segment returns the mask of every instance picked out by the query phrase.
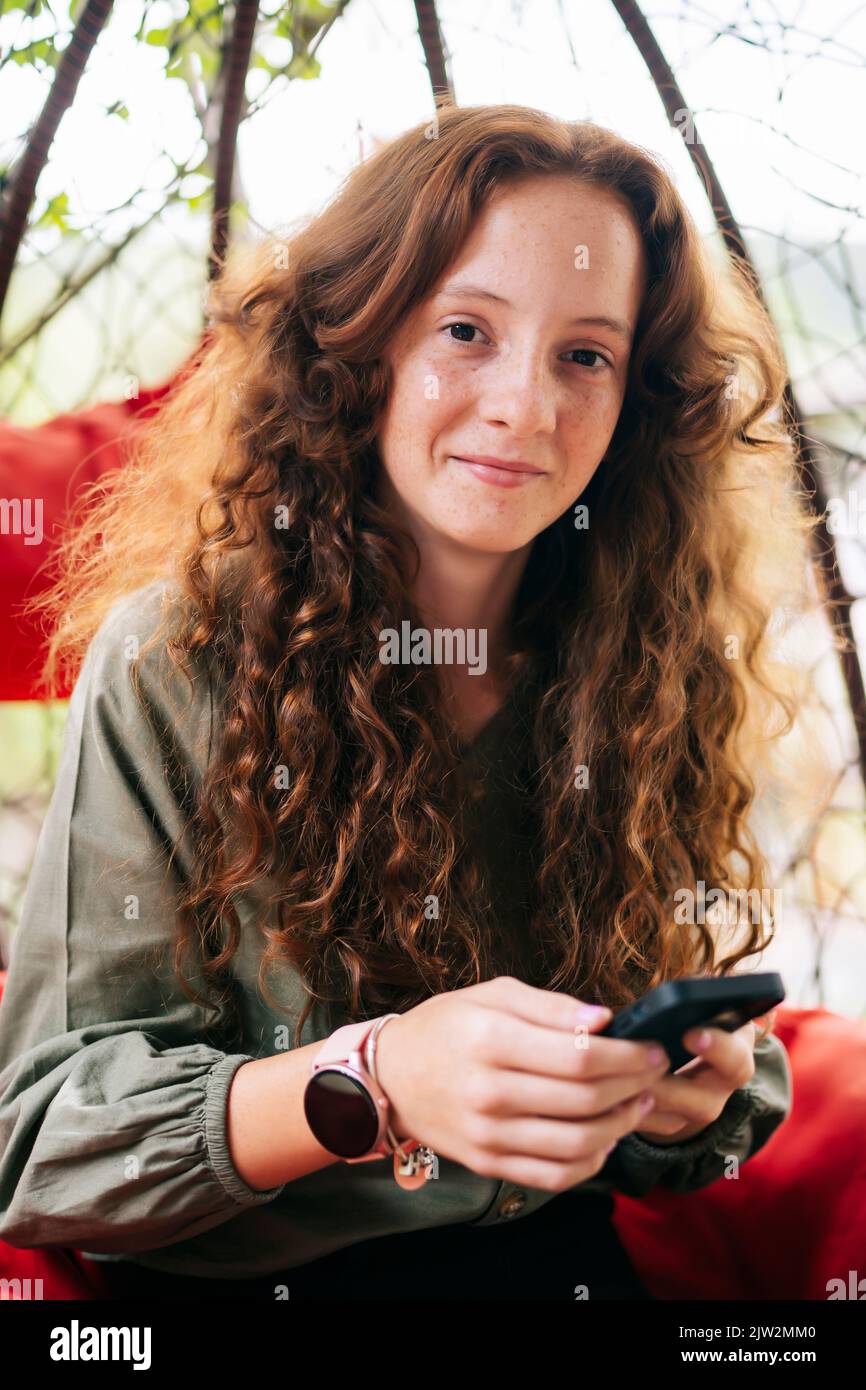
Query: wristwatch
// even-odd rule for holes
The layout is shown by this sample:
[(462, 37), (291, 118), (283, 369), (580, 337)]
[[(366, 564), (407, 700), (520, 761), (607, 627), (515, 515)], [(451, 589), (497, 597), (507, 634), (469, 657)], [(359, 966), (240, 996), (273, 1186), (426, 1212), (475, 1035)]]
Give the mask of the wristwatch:
[(327, 1038), (312, 1063), (311, 1074), (304, 1093), (304, 1108), (307, 1122), (316, 1139), (324, 1148), (349, 1162), (361, 1162), (386, 1156), (392, 1151), (387, 1138), (389, 1108), (386, 1094), (367, 1068), (364, 1052), (369, 1036), (378, 1020), (366, 1020), (342, 1026)]
[(400, 1015), (388, 1014), (379, 1018), (342, 1026), (328, 1037), (312, 1062), (311, 1073), (304, 1094), (304, 1111), (309, 1128), (321, 1146), (348, 1163), (358, 1163), (394, 1155), (394, 1176), (401, 1186), (411, 1189), (421, 1186), (432, 1175), (436, 1157), (432, 1150), (412, 1139), (398, 1141), (390, 1127), (390, 1109), (388, 1099), (377, 1079), (375, 1071), (375, 1046), (378, 1033), (387, 1020)]

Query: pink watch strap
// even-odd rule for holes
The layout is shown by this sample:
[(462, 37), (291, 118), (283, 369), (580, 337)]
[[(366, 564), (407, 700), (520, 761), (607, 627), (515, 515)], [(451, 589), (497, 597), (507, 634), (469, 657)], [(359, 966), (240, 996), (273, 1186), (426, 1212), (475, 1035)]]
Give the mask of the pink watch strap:
[(351, 1054), (362, 1051), (365, 1040), (377, 1020), (372, 1019), (344, 1025), (335, 1030), (323, 1043), (321, 1050), (317, 1053), (313, 1063), (314, 1070), (323, 1065), (348, 1061)]
[(336, 1030), (325, 1039), (311, 1066), (311, 1075), (328, 1066), (348, 1066), (362, 1077), (379, 1114), (379, 1136), (370, 1152), (362, 1158), (347, 1160), (351, 1162), (361, 1162), (387, 1156), (394, 1152), (395, 1139), (388, 1123), (388, 1098), (375, 1076), (368, 1067), (365, 1053), (367, 1040), (380, 1020), (372, 1019), (344, 1025)]
[[(387, 1105), (387, 1097), (377, 1079), (368, 1069), (365, 1054), (365, 1045), (371, 1033), (381, 1019), (372, 1019), (344, 1025), (337, 1029), (325, 1039), (311, 1066), (311, 1074), (328, 1065), (349, 1064), (358, 1070), (368, 1081), (372, 1096), (379, 1094)], [(436, 1159), (434, 1152), (413, 1139), (399, 1141), (387, 1124), (379, 1142), (365, 1158), (346, 1160), (354, 1163), (392, 1154), (395, 1179), (402, 1188), (416, 1191), (431, 1177)]]

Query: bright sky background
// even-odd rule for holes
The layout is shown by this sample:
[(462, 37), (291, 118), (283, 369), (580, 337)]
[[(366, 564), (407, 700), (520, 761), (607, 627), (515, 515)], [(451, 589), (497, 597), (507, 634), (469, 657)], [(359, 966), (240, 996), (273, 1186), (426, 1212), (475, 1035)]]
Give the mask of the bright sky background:
[[(863, 210), (866, 9), (852, 0), (702, 0), (648, 0), (647, 15), (678, 76), (735, 211), (747, 225), (789, 232), (798, 242), (850, 233), (866, 240)], [(669, 163), (703, 228), (710, 229), (710, 216), (679, 134), (669, 127), (647, 72), (609, 0), (440, 0), (439, 12), (460, 103), (512, 101), (573, 118), (590, 117), (657, 151)], [(354, 0), (318, 49), (324, 72), (318, 80), (289, 82), (242, 130), (241, 172), (254, 217), (269, 228), (290, 222), (324, 201), (372, 136), (387, 137), (430, 115), (431, 99), (411, 0)], [(164, 148), (180, 158), (191, 151), (196, 128), (184, 84), (162, 78), (163, 51), (131, 40), (141, 15), (140, 0), (119, 0), (80, 86), (75, 106), (61, 126), (41, 193), (69, 190), (84, 219), (122, 201), (146, 180), (166, 175)], [(0, 75), (0, 141), (6, 147), (32, 120), (44, 99), (45, 82), (10, 62)], [(168, 22), (185, 8), (171, 0), (152, 5), (150, 28)], [(20, 36), (18, 15), (0, 18), (0, 49)], [(132, 113), (128, 124), (99, 113), (120, 98)], [(248, 96), (255, 97), (260, 73), (248, 78)], [(45, 16), (31, 32), (45, 32), (51, 21)]]
[[(853, 0), (649, 0), (645, 8), (760, 269), (808, 416), (863, 402), (866, 373), (866, 142), (862, 141), (866, 101), (866, 7)], [(432, 115), (432, 98), (411, 0), (353, 0), (318, 48), (323, 74), (316, 80), (279, 81), (240, 129), (238, 171), (255, 226), (278, 232), (319, 209), (376, 139), (385, 139)], [(438, 0), (458, 101), (464, 104), (509, 101), (568, 117), (596, 119), (665, 160), (705, 236), (714, 233), (713, 216), (679, 131), (670, 127), (647, 71), (610, 0)], [(37, 191), (37, 216), (58, 193), (68, 194), (72, 225), (82, 228), (96, 252), (99, 240), (114, 245), (161, 202), (176, 161), (196, 165), (204, 149), (186, 82), (164, 78), (165, 50), (133, 39), (144, 11), (140, 0), (118, 0), (55, 140)], [(136, 316), (136, 371), (144, 381), (153, 381), (174, 350), (153, 336), (156, 319), (167, 321), (176, 344), (196, 318), (209, 226), (206, 208), (195, 218), (183, 206), (170, 209), (137, 242), (131, 272), (145, 287), (130, 307), (119, 282), (129, 271), (99, 276), (100, 320)], [(12, 338), (54, 288), (49, 273), (79, 269), (79, 252), (51, 228), (27, 232), (3, 325)], [(0, 70), (0, 150), (9, 158), (44, 102), (49, 79), (9, 61)], [(52, 32), (48, 12), (23, 24), (19, 12), (0, 17), (0, 49)], [(156, 0), (148, 9), (148, 30), (166, 26), (187, 11), (182, 0)], [(275, 64), (289, 60), (288, 41), (258, 39)], [(6, 408), (29, 420), (40, 406), (5, 394)], [(246, 95), (255, 106), (267, 81), (266, 73), (250, 71)], [(84, 396), (103, 388), (89, 362), (79, 366)], [(859, 448), (858, 431), (841, 422), (843, 446)], [(129, 120), (103, 114), (120, 100), (129, 108)], [(28, 280), (22, 268), (41, 259), (44, 269)], [(201, 192), (205, 181), (193, 176), (184, 191)], [(262, 11), (275, 13), (280, 0), (263, 0)], [(796, 274), (796, 298), (787, 292)]]

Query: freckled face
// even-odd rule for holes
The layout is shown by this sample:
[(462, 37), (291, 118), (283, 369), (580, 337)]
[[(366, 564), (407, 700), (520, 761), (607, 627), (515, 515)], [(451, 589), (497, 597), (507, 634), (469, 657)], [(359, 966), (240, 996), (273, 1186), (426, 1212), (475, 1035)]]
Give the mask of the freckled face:
[[(559, 175), (526, 178), (497, 192), (484, 207), (460, 253), (429, 294), (405, 318), (383, 354), (392, 367), (392, 388), (379, 430), (379, 496), (411, 532), (486, 553), (509, 553), (526, 545), (577, 501), (605, 454), (623, 403), (631, 339), (645, 287), (644, 249), (630, 208), (615, 195)], [(510, 473), (489, 463), (471, 463), (466, 456), (521, 464), (524, 471)]]

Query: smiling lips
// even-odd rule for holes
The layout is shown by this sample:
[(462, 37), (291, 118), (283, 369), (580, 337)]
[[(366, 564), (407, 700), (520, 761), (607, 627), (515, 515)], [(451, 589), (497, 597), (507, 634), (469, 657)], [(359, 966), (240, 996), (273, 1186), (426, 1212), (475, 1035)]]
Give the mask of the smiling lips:
[(455, 462), (466, 467), (479, 479), (495, 486), (509, 488), (520, 487), (535, 477), (543, 475), (543, 471), (525, 462), (504, 460), (489, 456), (452, 456)]

